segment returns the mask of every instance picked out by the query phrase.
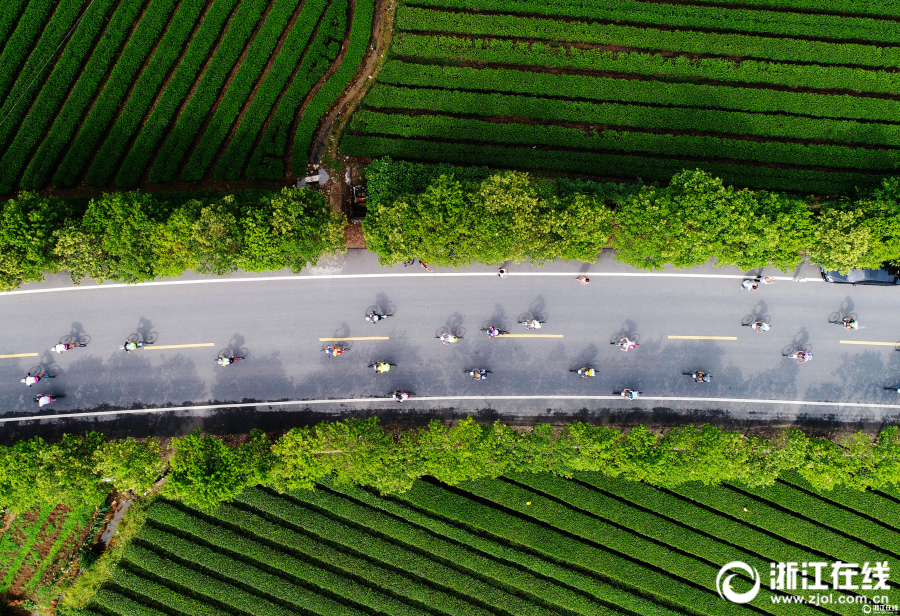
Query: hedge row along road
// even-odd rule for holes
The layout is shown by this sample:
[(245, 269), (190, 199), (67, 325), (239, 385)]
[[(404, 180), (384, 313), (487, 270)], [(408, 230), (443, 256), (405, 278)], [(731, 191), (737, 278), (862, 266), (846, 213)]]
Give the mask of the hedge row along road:
[[(452, 489), (436, 481), (417, 481), (409, 492), (385, 498), (373, 491), (327, 480), (316, 489), (283, 495), (255, 487), (208, 515), (176, 502), (160, 501), (151, 506), (147, 522), (112, 575), (87, 608), (98, 613), (132, 614), (229, 612), (237, 609), (267, 616), (302, 613), (360, 615), (374, 612), (395, 616), (579, 615), (600, 616), (629, 613), (659, 616), (689, 613), (713, 616), (755, 614), (818, 616), (859, 614), (861, 602), (897, 594), (892, 582), (880, 590), (834, 590), (832, 605), (817, 606), (786, 602), (809, 591), (770, 590), (767, 583), (748, 605), (731, 604), (715, 593), (716, 572), (724, 564), (740, 558), (766, 576), (770, 561), (803, 562), (836, 561), (858, 563), (893, 557), (872, 549), (866, 538), (896, 531), (894, 516), (876, 513), (893, 505), (895, 495), (878, 492), (852, 493), (847, 488), (819, 494), (796, 475), (754, 495), (730, 485), (669, 491), (584, 471), (569, 480), (546, 474), (515, 474), (500, 479), (465, 482)], [(751, 587), (748, 579), (740, 576), (731, 583), (738, 592)]]
[(341, 148), (349, 155), (496, 165), (499, 157), (509, 167), (558, 170), (605, 178), (664, 180), (672, 167), (701, 167), (739, 186), (829, 194), (873, 187), (897, 167), (900, 100), (898, 10), (895, 4), (842, 1), (772, 0), (747, 6), (737, 2), (680, 4), (672, 1), (604, 0), (587, 3), (566, 0), (549, 4), (532, 0), (510, 3), (497, 0), (409, 0), (399, 6), (389, 58), (345, 133)]
[(0, 15), (0, 194), (11, 194), (20, 189), (90, 186), (127, 189), (144, 184), (221, 179), (285, 179), (304, 172), (314, 133), (321, 119), (355, 75), (368, 48), (375, 0), (170, 0), (136, 1), (114, 0), (10, 0)]

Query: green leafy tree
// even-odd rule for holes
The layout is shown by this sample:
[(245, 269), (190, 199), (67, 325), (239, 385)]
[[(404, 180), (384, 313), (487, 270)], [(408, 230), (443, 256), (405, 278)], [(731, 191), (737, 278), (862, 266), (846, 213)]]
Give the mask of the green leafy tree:
[(56, 239), (55, 232), (63, 228), (67, 220), (73, 216), (73, 210), (66, 201), (53, 198), (42, 198), (35, 192), (21, 192), (16, 199), (12, 199), (3, 204), (0, 214), (0, 290), (10, 290), (24, 283), (44, 280), (44, 273), (58, 271), (58, 266), (54, 251)]
[(132, 283), (150, 280), (155, 277), (153, 242), (155, 227), (150, 215), (155, 207), (151, 195), (134, 192), (106, 194), (98, 199), (92, 199), (81, 223), (70, 223), (65, 229), (56, 232), (57, 243), (54, 249), (61, 269), (66, 269), (75, 285), (85, 276), (100, 281), (115, 280)]
[(251, 443), (229, 448), (221, 439), (201, 434), (199, 428), (188, 436), (174, 441), (173, 446), (174, 453), (170, 464), (171, 470), (168, 476), (167, 490), (170, 496), (183, 500), (187, 504), (206, 510), (213, 510), (219, 503), (232, 500), (249, 486), (269, 481), (265, 475), (271, 464), (269, 458), (269, 448), (264, 446), (265, 436), (258, 431), (253, 430)]
[(138, 495), (151, 488), (153, 484), (162, 474), (165, 468), (165, 464), (162, 459), (160, 440), (152, 436), (142, 443), (130, 437), (126, 439), (107, 441), (95, 451), (93, 457), (95, 473), (105, 482), (110, 482), (121, 492), (132, 490)]
[(198, 200), (190, 200), (174, 210), (164, 223), (157, 224), (154, 240), (155, 263), (154, 268), (159, 277), (179, 277), (184, 271), (193, 270), (201, 274), (226, 275), (236, 271), (240, 248), (241, 232), (237, 217), (239, 213), (233, 196), (228, 195), (213, 203), (207, 205)]
[(264, 205), (244, 208), (241, 214), (242, 250), (236, 265), (248, 271), (276, 270), (286, 267), (297, 273), (308, 265), (314, 265), (322, 254), (340, 252), (343, 248), (343, 228), (346, 223), (346, 217), (332, 209), (322, 194), (304, 186), (304, 188), (284, 188), (279, 195), (273, 197)]

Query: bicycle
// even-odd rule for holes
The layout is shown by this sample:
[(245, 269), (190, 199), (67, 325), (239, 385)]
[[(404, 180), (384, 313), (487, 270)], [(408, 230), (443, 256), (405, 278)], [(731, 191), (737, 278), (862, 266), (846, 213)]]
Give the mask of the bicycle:
[(373, 311), (366, 315), (366, 321), (374, 324), (381, 321), (385, 320), (393, 315), (379, 313), (374, 311)]
[(841, 326), (847, 330), (855, 330), (859, 328), (859, 323), (854, 318), (850, 317), (845, 317), (840, 320), (833, 320), (828, 322), (832, 324), (836, 324)]
[(38, 394), (34, 397), (33, 402), (37, 404), (41, 407), (48, 405), (54, 402), (59, 399), (65, 398), (64, 395), (51, 396), (43, 394)]
[[(499, 335), (507, 335), (511, 332), (497, 328), (489, 327), (487, 328), (481, 328), (481, 330), (488, 333), (489, 338), (493, 338)], [(492, 333), (493, 330), (496, 333)]]
[(629, 389), (625, 389), (620, 391), (614, 391), (612, 395), (618, 395), (630, 400), (634, 400), (644, 393), (641, 391), (637, 391)]
[(742, 326), (748, 326), (754, 331), (758, 333), (763, 333), (769, 330), (771, 327), (768, 323), (762, 320), (752, 322), (748, 323), (742, 323)]
[(518, 321), (518, 324), (524, 325), (529, 330), (539, 329), (546, 324), (546, 321), (542, 321), (535, 319), (530, 319), (523, 321)]
[(697, 370), (693, 372), (684, 372), (681, 374), (689, 376), (697, 383), (707, 383), (711, 382), (712, 378), (712, 374)]
[(217, 358), (216, 363), (221, 366), (227, 366), (245, 358), (240, 356), (232, 356), (222, 355)]
[[(388, 372), (392, 368), (398, 365), (386, 362), (376, 362), (367, 366), (367, 367), (375, 370), (376, 374), (380, 374)], [(385, 365), (388, 368), (384, 368)]]
[(416, 395), (415, 392), (402, 390), (398, 390), (391, 393), (389, 396), (398, 402), (401, 402), (408, 399), (412, 396)]
[(19, 381), (25, 384), (29, 387), (40, 382), (41, 381), (47, 379), (55, 378), (55, 376), (43, 373), (37, 375), (33, 375), (29, 372), (25, 377)]
[(636, 349), (639, 343), (632, 341), (625, 336), (618, 341), (609, 343), (612, 345), (614, 345), (621, 350), (626, 352), (631, 349)]
[(336, 346), (330, 346), (320, 351), (326, 353), (330, 357), (336, 357), (341, 355), (349, 351), (349, 347), (343, 347), (335, 345)]
[(50, 351), (60, 354), (77, 347), (85, 347), (88, 345), (86, 343), (72, 342), (65, 342), (59, 341)]
[(463, 336), (457, 336), (450, 333), (446, 333), (440, 336), (435, 336), (435, 338), (441, 340), (442, 344), (447, 345), (451, 344), (463, 339)]
[(148, 345), (153, 343), (142, 341), (134, 341), (126, 340), (125, 344), (119, 347), (120, 350), (125, 350), (127, 354), (132, 351), (141, 349)]
[(470, 370), (463, 370), (463, 372), (468, 374), (474, 380), (485, 380), (488, 374), (492, 374), (492, 372), (488, 370), (474, 368)]
[(580, 377), (585, 378), (593, 377), (597, 376), (597, 369), (587, 366), (575, 370), (571, 370), (568, 372), (577, 373)]
[(800, 350), (793, 353), (787, 356), (792, 359), (796, 360), (797, 363), (805, 363), (809, 361), (813, 358), (812, 354), (806, 351)]

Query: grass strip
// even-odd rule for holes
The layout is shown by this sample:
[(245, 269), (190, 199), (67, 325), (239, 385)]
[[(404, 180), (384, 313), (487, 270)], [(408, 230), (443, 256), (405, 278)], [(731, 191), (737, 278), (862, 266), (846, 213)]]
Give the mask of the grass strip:
[[(714, 593), (697, 588), (680, 578), (648, 566), (643, 555), (636, 562), (606, 547), (607, 538), (600, 544), (570, 537), (547, 526), (508, 512), (505, 508), (489, 506), (439, 487), (420, 481), (408, 492), (401, 494), (400, 498), (436, 514), (491, 534), (571, 565), (594, 572), (643, 594), (699, 614), (737, 614), (740, 608), (732, 604), (726, 604)], [(524, 509), (526, 499), (520, 504)], [(707, 578), (703, 585), (709, 586)]]
[(374, 0), (357, 0), (347, 41), (348, 48), (341, 64), (309, 102), (302, 114), (295, 133), (291, 166), (293, 176), (300, 177), (305, 175), (308, 156), (315, 131), (326, 112), (337, 100), (355, 75), (362, 62), (369, 44), (372, 30), (372, 21), (374, 14)]
[[(692, 555), (716, 568), (727, 562), (739, 560), (753, 566), (760, 572), (769, 570), (770, 561), (723, 540), (707, 536), (715, 533), (716, 528), (697, 524), (685, 524), (669, 520), (653, 511), (642, 510), (610, 497), (600, 492), (548, 473), (517, 473), (508, 477), (517, 483), (561, 501), (580, 510), (605, 519), (618, 526), (626, 528), (639, 535), (671, 546), (681, 551)], [(803, 590), (774, 593), (764, 586), (761, 590), (763, 597), (761, 609), (773, 613), (794, 615), (797, 611), (812, 615), (820, 613), (811, 607), (794, 604), (775, 603), (775, 595), (793, 594), (805, 597), (807, 593)], [(859, 606), (836, 602), (828, 608), (840, 614), (855, 615), (859, 613)], [(748, 585), (752, 585), (752, 580), (743, 576)]]
[(822, 554), (828, 555), (831, 559), (857, 563), (888, 560), (892, 560), (892, 555), (870, 546), (865, 545), (819, 524), (767, 504), (753, 497), (739, 492), (728, 486), (718, 486), (714, 487), (691, 484), (683, 484), (672, 491), (744, 522), (749, 526), (753, 526), (779, 535), (790, 541), (803, 545)]
[[(125, 556), (125, 560), (158, 577), (165, 580), (168, 584), (195, 594), (209, 598), (233, 609), (242, 610), (256, 616), (292, 616), (302, 614), (301, 611), (292, 610), (268, 600), (257, 594), (246, 591), (235, 585), (203, 573), (195, 567), (179, 564), (156, 551), (138, 545), (137, 541), (130, 546)], [(247, 571), (247, 567), (226, 557), (224, 561), (232, 566), (234, 571)], [(194, 548), (194, 555), (216, 554), (208, 550), (188, 544)], [(145, 527), (140, 534), (152, 537), (152, 529)], [(240, 582), (253, 587), (254, 578), (245, 579)]]
[(652, 3), (639, 0), (594, 0), (587, 2), (580, 0), (559, 0), (549, 3), (538, 0), (517, 0), (513, 6), (506, 0), (416, 0), (407, 4), (422, 6), (436, 6), (471, 11), (489, 11), (530, 13), (554, 16), (577, 17), (666, 26), (719, 29), (755, 33), (765, 33), (777, 35), (896, 43), (900, 41), (900, 33), (895, 22), (864, 17), (850, 17), (822, 14), (796, 13), (727, 7), (664, 3)]
[(117, 566), (113, 571), (112, 580), (113, 590), (123, 589), (131, 596), (136, 595), (135, 599), (143, 599), (159, 605), (179, 615), (192, 616), (233, 616), (228, 612), (211, 606), (207, 601), (196, 598), (178, 589), (152, 581), (121, 566)]
[(673, 78), (699, 80), (703, 79), (780, 86), (893, 94), (900, 91), (900, 73), (832, 66), (788, 64), (744, 59), (739, 65), (728, 59), (712, 58), (696, 59), (684, 56), (668, 57), (660, 53), (632, 52), (615, 52), (598, 49), (588, 49), (519, 40), (458, 37), (402, 33), (395, 35), (391, 50), (396, 54), (422, 57), (559, 68), (650, 75), (663, 75)]
[(306, 0), (300, 14), (292, 27), (271, 67), (246, 110), (239, 124), (217, 164), (214, 173), (216, 179), (228, 179), (235, 180), (240, 178), (257, 137), (276, 102), (287, 84), (295, 65), (303, 60), (303, 55), (315, 30), (328, 6), (329, 0)]
[(236, 73), (218, 103), (210, 121), (190, 157), (181, 172), (181, 179), (188, 181), (196, 181), (201, 180), (224, 142), (248, 98), (272, 55), (277, 44), (298, 5), (298, 0), (275, 0), (262, 25), (254, 37)]
[[(120, 117), (122, 138), (115, 141), (123, 147), (115, 150), (119, 155), (115, 158), (123, 160), (115, 179), (117, 186), (125, 188), (137, 186), (165, 132), (194, 83), (197, 75), (219, 36), (229, 15), (236, 5), (237, 0), (214, 0), (188, 44), (181, 61), (174, 70), (165, 90), (161, 92), (144, 124), (138, 128), (138, 124), (144, 119), (159, 87), (144, 86), (142, 90), (147, 98), (133, 96)], [(160, 84), (181, 50), (180, 46), (175, 50), (176, 44), (174, 40), (169, 48), (174, 54), (164, 71), (161, 61), (159, 68)], [(196, 19), (178, 22), (186, 28), (169, 28), (181, 35), (183, 46)], [(140, 105), (131, 110), (131, 100), (141, 100)], [(137, 136), (132, 144), (130, 138), (136, 130)], [(113, 128), (114, 132), (119, 131), (118, 122)], [(144, 72), (149, 73), (154, 61)], [(154, 58), (161, 52), (158, 48)]]
[(705, 85), (646, 80), (545, 73), (508, 69), (476, 68), (421, 64), (392, 60), (383, 67), (378, 76), (378, 81), (399, 85), (423, 86), (435, 88), (500, 92), (626, 103), (639, 103), (697, 108), (718, 108), (730, 110), (798, 115), (816, 118), (850, 119), (895, 122), (900, 115), (900, 101), (843, 95), (790, 92), (718, 85)]
[[(0, 592), (6, 591), (9, 587), (35, 543), (46, 520), (56, 506), (42, 504), (37, 512), (36, 520), (30, 522), (25, 519), (26, 512), (18, 514), (11, 526), (0, 538), (0, 565), (0, 570), (3, 576), (0, 580)], [(17, 540), (24, 534), (24, 541), (18, 544)]]
[(463, 165), (487, 165), (495, 167), (502, 161), (502, 167), (529, 170), (544, 173), (550, 170), (614, 179), (640, 178), (649, 181), (666, 181), (684, 169), (702, 169), (721, 178), (724, 183), (737, 186), (802, 194), (847, 194), (857, 189), (868, 190), (877, 187), (880, 182), (880, 176), (833, 171), (827, 173), (800, 169), (784, 169), (725, 163), (698, 162), (684, 159), (661, 159), (622, 154), (602, 154), (575, 150), (548, 151), (519, 146), (475, 145), (468, 143), (437, 142), (420, 139), (392, 138), (345, 134), (341, 142), (341, 149), (345, 154), (371, 158), (390, 156), (397, 159), (453, 163)]
[[(381, 510), (407, 523), (429, 531), (429, 535), (441, 537), (491, 557), (492, 562), (500, 561), (512, 563), (517, 567), (532, 571), (538, 576), (549, 578), (578, 592), (569, 593), (574, 603), (566, 608), (588, 614), (606, 614), (608, 609), (617, 614), (619, 608), (653, 616), (672, 613), (669, 609), (640, 596), (586, 574), (579, 570), (540, 556), (532, 552), (518, 549), (503, 541), (497, 541), (482, 534), (475, 533), (436, 517), (427, 515), (397, 499), (376, 496), (364, 489), (347, 484), (337, 484), (327, 479), (326, 486), (349, 499), (362, 503), (375, 510)], [(613, 607), (606, 609), (601, 601)]]
[[(148, 606), (133, 600), (125, 595), (103, 588), (100, 588), (91, 604), (101, 609), (115, 614), (119, 616), (167, 616), (165, 612), (160, 611)], [(86, 614), (83, 610), (81, 613)]]
[(525, 145), (560, 146), (596, 151), (615, 151), (670, 156), (682, 156), (706, 159), (727, 159), (774, 164), (804, 165), (880, 171), (887, 175), (900, 163), (900, 150), (855, 148), (845, 146), (756, 141), (709, 136), (661, 134), (629, 131), (593, 129), (589, 127), (575, 128), (554, 125), (495, 122), (440, 115), (413, 115), (386, 113), (363, 110), (354, 114), (350, 128), (361, 132), (417, 138), (458, 140)]
[[(394, 568), (391, 556), (380, 550), (373, 554), (366, 547), (365, 541), (371, 542), (372, 547), (377, 545), (375, 537), (345, 528), (345, 532), (353, 532), (363, 543), (355, 542), (350, 546), (345, 538), (342, 543), (352, 551), (334, 549), (319, 541), (320, 551), (309, 550), (308, 553), (332, 566), (337, 566), (377, 587), (384, 588), (421, 606), (440, 606), (440, 610), (446, 614), (490, 616), (491, 612), (470, 601), (455, 595), (453, 591), (467, 592), (451, 586), (454, 590), (449, 592), (431, 586), (432, 579), (421, 573), (422, 565), (406, 561), (410, 568), (400, 567)], [(238, 500), (254, 509), (276, 517), (289, 525), (309, 531), (306, 527), (306, 517), (316, 514), (285, 499), (274, 497), (260, 490), (252, 490), (242, 494)], [(296, 545), (292, 543), (285, 543), (291, 536), (296, 543), (310, 543), (302, 539), (303, 535), (291, 530), (276, 530), (284, 545)], [(315, 534), (324, 541), (334, 541), (331, 537)], [(458, 581), (462, 582), (469, 576), (460, 576)], [(385, 563), (393, 566), (387, 568), (378, 563)], [(361, 559), (357, 554), (366, 556)]]
[(223, 37), (213, 58), (206, 67), (174, 127), (163, 145), (149, 174), (150, 182), (159, 183), (171, 181), (182, 167), (185, 159), (197, 134), (220, 94), (227, 78), (245, 47), (247, 42), (269, 3), (277, 0), (242, 0)]
[(876, 519), (885, 524), (900, 530), (900, 510), (895, 502), (872, 490), (862, 491), (840, 486), (826, 492), (819, 492), (813, 488), (809, 482), (795, 472), (788, 472), (781, 475), (779, 480), (808, 492), (814, 493), (818, 496)]
[[(21, 185), (26, 188), (40, 188), (47, 185), (64, 149), (69, 145), (94, 97), (100, 84), (123, 59), (132, 56), (123, 49), (116, 66), (111, 69), (117, 51), (121, 46), (125, 36), (130, 32), (134, 17), (141, 4), (126, 2), (115, 13), (105, 35), (98, 44), (83, 72), (70, 93), (43, 141), (22, 176)], [(150, 2), (144, 15), (128, 41), (127, 46), (136, 45), (145, 38), (156, 39), (168, 20), (173, 1)], [(191, 0), (184, 0), (183, 5), (189, 5)], [(198, 5), (200, 0), (193, 0)]]
[[(18, 185), (24, 169), (35, 149), (47, 133), (49, 126), (54, 123), (61, 106), (73, 100), (82, 100), (84, 108), (109, 65), (109, 60), (121, 46), (130, 26), (141, 10), (142, 2), (120, 2), (111, 17), (106, 14), (116, 5), (115, 0), (94, 0), (63, 52), (24, 120), (20, 120), (20, 113), (13, 113), (8, 120), (14, 122), (19, 132), (0, 130), (0, 147), (8, 140), (11, 134), (16, 134), (0, 161), (0, 193), (9, 193)], [(103, 65), (100, 73), (92, 65), (96, 58)], [(102, 31), (102, 36), (94, 48), (94, 43)], [(87, 62), (84, 73), (80, 68)]]
[(291, 132), (290, 128), (303, 103), (316, 83), (323, 77), (339, 54), (347, 28), (348, 0), (332, 0), (312, 43), (287, 90), (281, 99), (266, 129), (252, 153), (246, 171), (247, 178), (256, 179), (282, 179), (285, 175), (285, 160), (288, 140)]
[(496, 93), (487, 93), (452, 90), (397, 87), (378, 82), (366, 95), (364, 108), (405, 109), (488, 116), (522, 117), (545, 121), (580, 122), (604, 126), (681, 131), (699, 131), (737, 135), (814, 140), (831, 140), (845, 142), (900, 146), (900, 124), (864, 123), (852, 121), (795, 117), (787, 118), (783, 115), (678, 107), (659, 107), (608, 102), (598, 103)]
[[(106, 86), (111, 91), (103, 102), (105, 108), (98, 111), (94, 118), (88, 118), (98, 127), (113, 122), (113, 117), (118, 113), (87, 174), (87, 182), (102, 186), (109, 185), (136, 130), (186, 42), (193, 26), (206, 4), (200, 0), (180, 0), (177, 10), (172, 16), (173, 2), (165, 2), (165, 12), (155, 12), (152, 21), (135, 34), (125, 51), (128, 60), (115, 82)], [(137, 80), (129, 96), (125, 99), (129, 83), (123, 79), (127, 75), (137, 75)], [(144, 65), (146, 57), (155, 41), (160, 38), (162, 28), (166, 28), (150, 59)]]
[(724, 34), (686, 30), (659, 29), (592, 22), (565, 21), (505, 14), (458, 13), (401, 5), (398, 10), (396, 28), (400, 31), (423, 32), (437, 32), (494, 37), (531, 38), (575, 42), (650, 50), (664, 50), (672, 52), (761, 59), (785, 62), (805, 62), (817, 64), (840, 64), (869, 66), (874, 68), (900, 66), (900, 48), (756, 36), (748, 34)]
[[(309, 538), (250, 513), (228, 506), (222, 506), (223, 521), (242, 531), (236, 532), (212, 523), (166, 503), (159, 503), (151, 512), (153, 523), (191, 536), (204, 543), (221, 546), (230, 551), (296, 578), (356, 604), (385, 613), (427, 616), (429, 612), (408, 605), (378, 590), (361, 583), (348, 576), (319, 565), (314, 555), (312, 563), (296, 557), (292, 553), (306, 551), (296, 546), (310, 544)], [(298, 584), (293, 584), (296, 598), (320, 614), (337, 614), (360, 615), (366, 613), (350, 605), (337, 603), (315, 591), (307, 590)], [(327, 545), (313, 541), (326, 552), (332, 551)], [(311, 555), (316, 554), (314, 547), (306, 552)], [(340, 562), (340, 555), (328, 560)], [(262, 538), (266, 543), (254, 540), (253, 536)], [(273, 542), (282, 549), (273, 547)]]
[[(477, 601), (499, 612), (522, 616), (544, 614), (546, 610), (527, 599), (522, 598), (486, 583), (481, 579), (434, 561), (393, 542), (385, 540), (308, 508), (291, 503), (264, 493), (253, 496), (257, 506), (264, 505), (267, 511), (277, 511), (276, 515), (291, 525), (376, 560), (396, 568), (401, 571)], [(488, 614), (492, 613), (464, 603), (454, 612), (460, 614)], [(457, 603), (453, 600), (444, 599), (430, 605), (442, 605), (445, 610)]]
[(75, 533), (80, 533), (90, 521), (94, 511), (94, 507), (83, 507), (67, 513), (65, 520), (56, 539), (47, 554), (43, 557), (24, 588), (24, 592), (29, 596), (35, 591), (44, 573), (54, 562), (61, 549), (65, 546)]

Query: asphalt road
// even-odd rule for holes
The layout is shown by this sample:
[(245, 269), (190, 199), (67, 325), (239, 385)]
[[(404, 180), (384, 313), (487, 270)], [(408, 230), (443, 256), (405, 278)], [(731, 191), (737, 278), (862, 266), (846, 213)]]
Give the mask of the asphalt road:
[[(27, 293), (0, 294), (0, 355), (39, 353), (36, 357), (0, 358), (0, 419), (39, 413), (31, 398), (39, 391), (66, 396), (39, 414), (176, 405), (287, 400), (370, 399), (408, 388), (421, 397), (475, 396), (464, 400), (413, 400), (402, 405), (404, 410), (451, 408), (460, 413), (487, 409), (511, 415), (575, 414), (586, 409), (667, 409), (685, 413), (722, 412), (735, 418), (786, 420), (818, 416), (850, 421), (893, 422), (900, 413), (900, 396), (882, 388), (900, 383), (900, 355), (892, 344), (900, 340), (900, 289), (820, 283), (817, 268), (806, 264), (796, 276), (810, 279), (804, 285), (785, 278), (751, 293), (740, 290), (742, 270), (709, 267), (646, 277), (604, 255), (597, 264), (557, 263), (538, 267), (510, 264), (511, 276), (500, 280), (491, 268), (426, 272), (420, 266), (381, 268), (370, 252), (352, 251), (299, 276), (280, 279), (244, 274), (212, 284), (173, 284), (71, 289), (63, 276), (21, 289)], [(493, 323), (516, 334), (528, 334), (516, 321), (532, 316), (548, 321), (537, 336), (490, 339), (479, 329)], [(316, 413), (398, 407), (394, 401), (318, 403)], [(341, 358), (325, 357), (323, 338), (386, 337), (389, 339), (348, 341), (351, 350)], [(606, 396), (625, 387), (642, 390), (647, 401), (561, 399), (553, 396)], [(117, 347), (135, 333), (155, 340), (154, 347), (126, 354)], [(89, 344), (59, 356), (48, 350), (67, 335), (80, 336)], [(18, 380), (38, 367), (59, 376), (28, 389)], [(773, 327), (762, 335), (740, 325), (754, 315), (766, 315)], [(828, 322), (838, 313), (855, 315), (862, 328), (851, 332)], [(641, 344), (637, 350), (625, 354), (609, 344), (626, 333)], [(815, 359), (802, 365), (782, 356), (796, 346), (810, 350)], [(366, 366), (377, 359), (399, 364), (389, 374), (377, 376)], [(223, 350), (248, 358), (224, 369), (214, 362)], [(701, 369), (714, 374), (712, 384), (697, 384), (681, 373)], [(476, 366), (493, 371), (486, 382), (473, 382), (463, 371)], [(569, 372), (588, 363), (599, 369), (599, 377), (584, 380)], [(374, 326), (363, 319), (367, 311), (375, 308), (394, 316)], [(448, 328), (465, 338), (447, 347), (434, 338)], [(796, 405), (791, 401), (861, 403), (887, 406)], [(733, 337), (737, 339), (673, 339), (669, 336)], [(582, 287), (573, 278), (583, 272), (593, 281)], [(845, 345), (847, 340), (888, 343), (881, 345)], [(492, 396), (542, 396), (538, 399), (496, 399)], [(158, 347), (213, 343), (209, 346), (164, 349)], [(689, 400), (657, 400), (653, 397), (683, 397)]]

